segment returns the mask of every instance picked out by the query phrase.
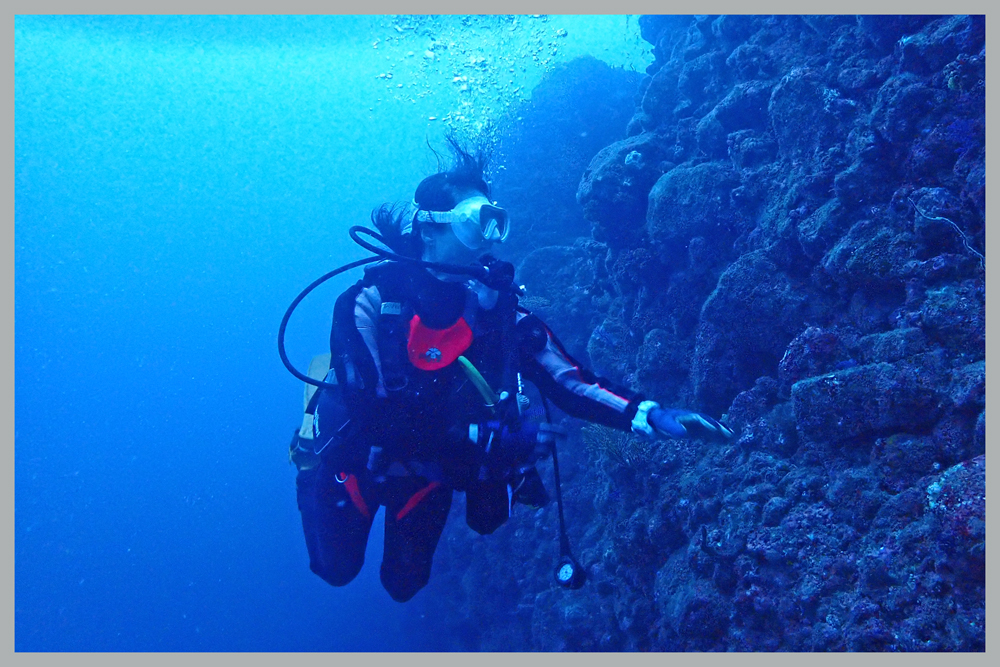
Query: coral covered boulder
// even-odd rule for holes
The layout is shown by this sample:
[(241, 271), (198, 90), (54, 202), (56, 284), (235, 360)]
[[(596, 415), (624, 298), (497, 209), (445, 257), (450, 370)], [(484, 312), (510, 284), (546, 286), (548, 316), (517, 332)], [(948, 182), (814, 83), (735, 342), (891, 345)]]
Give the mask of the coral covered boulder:
[(672, 169), (658, 179), (649, 193), (649, 207), (646, 221), (651, 247), (657, 251), (668, 266), (680, 264), (688, 255), (688, 244), (693, 237), (704, 237), (710, 244), (709, 252), (727, 252), (723, 245), (727, 239), (732, 239), (735, 228), (734, 215), (730, 201), (730, 191), (739, 184), (738, 176), (728, 161), (706, 163)]
[(615, 247), (634, 244), (639, 237), (646, 218), (649, 191), (661, 174), (661, 164), (665, 157), (664, 151), (656, 136), (644, 133), (613, 144), (600, 151), (593, 159), (580, 180), (577, 198), (587, 219), (592, 223), (594, 239)]
[(848, 440), (859, 436), (884, 434), (896, 431), (919, 432), (934, 424), (940, 412), (942, 374), (937, 356), (917, 356), (894, 364), (882, 363), (856, 367), (800, 381), (792, 386), (791, 392), (798, 428), (803, 435), (814, 440), (831, 441)]
[(805, 294), (795, 288), (794, 283), (769, 259), (764, 251), (757, 251), (741, 257), (720, 277), (717, 288), (704, 304), (698, 329), (695, 357), (692, 371), (699, 405), (713, 412), (722, 413), (738, 393), (753, 386), (756, 378), (774, 371), (790, 340), (801, 330), (807, 307)]

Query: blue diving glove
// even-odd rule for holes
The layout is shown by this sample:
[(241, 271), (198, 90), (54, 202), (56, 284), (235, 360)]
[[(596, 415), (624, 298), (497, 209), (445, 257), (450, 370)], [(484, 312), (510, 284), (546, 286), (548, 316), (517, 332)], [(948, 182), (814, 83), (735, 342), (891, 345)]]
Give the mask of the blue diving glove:
[(640, 406), (633, 423), (633, 431), (650, 436), (659, 435), (675, 438), (700, 438), (722, 440), (729, 440), (735, 434), (729, 427), (706, 415), (685, 410), (661, 408), (653, 401), (644, 401)]

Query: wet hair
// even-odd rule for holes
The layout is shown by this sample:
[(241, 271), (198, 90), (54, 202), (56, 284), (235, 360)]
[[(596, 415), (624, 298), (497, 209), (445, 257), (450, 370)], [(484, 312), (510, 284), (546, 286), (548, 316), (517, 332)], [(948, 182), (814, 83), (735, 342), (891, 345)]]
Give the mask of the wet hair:
[(382, 237), (385, 245), (398, 254), (414, 257), (419, 257), (422, 251), (422, 242), (418, 234), (411, 233), (412, 230), (406, 230), (412, 212), (406, 204), (394, 203), (396, 204), (383, 204), (371, 212), (371, 220)]
[[(489, 161), (489, 155), (483, 147), (472, 150), (466, 148), (450, 133), (446, 138), (453, 159), (451, 167), (446, 171), (441, 171), (423, 179), (416, 188), (413, 199), (419, 210), (436, 211), (449, 211), (457, 205), (456, 194), (463, 191), (476, 191), (491, 199), (489, 186), (484, 177)], [(389, 248), (400, 254), (419, 258), (423, 249), (423, 243), (417, 229), (407, 229), (413, 212), (406, 204), (382, 204), (371, 212), (371, 220)], [(442, 156), (431, 147), (438, 160), (439, 170), (442, 164)]]
[[(422, 180), (415, 190), (414, 201), (420, 210), (437, 211), (449, 211), (457, 204), (456, 193), (466, 190), (476, 191), (490, 199), (490, 190), (484, 176), (489, 160), (486, 151), (481, 147), (472, 152), (464, 147), (453, 135), (449, 134), (446, 138), (450, 150), (453, 156), (453, 163), (450, 169), (429, 176)], [(435, 151), (440, 167), (441, 156)]]

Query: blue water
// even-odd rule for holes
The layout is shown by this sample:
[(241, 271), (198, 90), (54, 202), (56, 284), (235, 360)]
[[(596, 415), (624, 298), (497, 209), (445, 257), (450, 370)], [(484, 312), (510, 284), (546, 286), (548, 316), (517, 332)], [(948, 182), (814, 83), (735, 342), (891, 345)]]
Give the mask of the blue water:
[[(639, 61), (636, 21), (610, 17), (566, 17), (472, 28), (453, 24), (357, 17), (17, 17), (15, 25), (15, 646), (18, 651), (161, 651), (440, 650), (449, 645), (433, 621), (433, 599), (395, 604), (378, 583), (381, 534), (373, 531), (366, 568), (350, 586), (334, 589), (309, 572), (294, 494), (294, 470), (287, 461), (287, 443), (302, 414), (302, 386), (280, 365), (275, 336), (284, 309), (301, 288), (326, 271), (364, 255), (345, 235), (349, 225), (367, 223), (370, 210), (384, 201), (406, 200), (421, 177), (438, 170), (425, 141), (441, 146), (442, 118), (464, 108), (466, 130), (533, 86), (548, 66), (587, 51), (618, 65)], [(525, 50), (541, 39), (552, 63), (517, 68), (517, 81), (485, 80), (486, 96), (462, 108), (454, 71), (465, 58), (462, 29), (470, 44), (498, 30), (523, 42), (500, 43), (513, 61), (535, 63)], [(324, 286), (297, 311), (288, 334), (288, 355), (301, 368), (326, 346), (333, 298), (359, 275), (355, 272)], [(436, 31), (460, 43), (427, 50)], [(570, 37), (551, 36), (567, 24)]]

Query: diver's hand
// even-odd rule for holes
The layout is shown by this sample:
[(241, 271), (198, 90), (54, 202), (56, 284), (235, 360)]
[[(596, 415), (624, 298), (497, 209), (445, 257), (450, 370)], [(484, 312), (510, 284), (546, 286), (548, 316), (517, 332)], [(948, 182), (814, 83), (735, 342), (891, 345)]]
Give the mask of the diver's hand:
[(520, 287), (514, 282), (515, 274), (515, 268), (511, 263), (486, 255), (479, 259), (483, 263), (484, 273), (476, 278), (489, 288), (500, 291), (512, 291), (520, 293)]
[(648, 422), (659, 434), (674, 438), (702, 438), (720, 440), (730, 440), (734, 434), (731, 429), (711, 417), (699, 413), (675, 409), (666, 409), (657, 407), (649, 410), (647, 417)]

